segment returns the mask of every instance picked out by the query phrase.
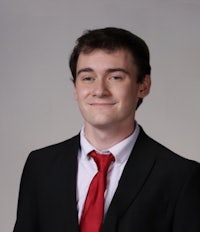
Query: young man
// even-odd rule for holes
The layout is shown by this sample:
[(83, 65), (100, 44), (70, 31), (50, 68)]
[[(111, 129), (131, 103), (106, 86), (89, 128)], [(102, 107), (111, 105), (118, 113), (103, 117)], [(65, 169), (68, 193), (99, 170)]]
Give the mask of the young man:
[(200, 165), (196, 162), (180, 157), (147, 136), (135, 120), (135, 112), (141, 103), (144, 97), (148, 95), (151, 83), (150, 74), (149, 53), (148, 48), (144, 41), (135, 35), (125, 30), (117, 28), (106, 28), (88, 31), (78, 39), (70, 58), (70, 66), (74, 83), (74, 93), (84, 120), (84, 124), (80, 134), (64, 142), (32, 152), (28, 158), (23, 173), (20, 188), (17, 219), (14, 232), (100, 232), (200, 232)]

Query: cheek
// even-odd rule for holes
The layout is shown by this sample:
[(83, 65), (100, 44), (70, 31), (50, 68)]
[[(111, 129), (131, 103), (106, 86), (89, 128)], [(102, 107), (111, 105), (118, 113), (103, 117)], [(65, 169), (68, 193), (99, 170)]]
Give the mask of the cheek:
[(136, 100), (138, 93), (138, 89), (135, 87), (134, 89), (130, 84), (129, 87), (128, 85), (126, 89), (125, 87), (123, 91), (122, 90), (118, 90), (118, 95), (125, 100), (130, 101), (134, 101), (135, 98)]
[(87, 97), (88, 93), (89, 95), (89, 90), (86, 88), (75, 87), (74, 90), (74, 94), (75, 100), (80, 101)]
[(121, 91), (121, 100), (123, 103), (124, 107), (128, 108), (133, 109), (137, 103), (138, 99), (138, 92), (136, 88), (130, 88), (130, 87), (125, 90), (127, 91), (123, 91), (123, 94)]

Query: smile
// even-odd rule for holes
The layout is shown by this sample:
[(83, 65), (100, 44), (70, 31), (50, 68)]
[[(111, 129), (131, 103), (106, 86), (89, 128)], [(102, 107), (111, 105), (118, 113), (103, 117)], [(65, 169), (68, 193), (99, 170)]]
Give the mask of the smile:
[(117, 104), (115, 103), (100, 103), (96, 102), (98, 103), (94, 102), (96, 103), (91, 103), (88, 105), (97, 106), (111, 106)]

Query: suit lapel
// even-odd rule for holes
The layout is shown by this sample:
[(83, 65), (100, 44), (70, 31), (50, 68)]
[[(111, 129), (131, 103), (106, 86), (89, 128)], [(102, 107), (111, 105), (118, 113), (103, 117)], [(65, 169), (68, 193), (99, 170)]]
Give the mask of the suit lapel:
[(155, 154), (150, 153), (152, 145), (151, 141), (140, 127), (141, 131), (139, 136), (127, 163), (122, 174), (120, 181), (114, 196), (107, 213), (102, 230), (103, 231), (113, 231), (113, 223), (117, 223), (117, 219), (119, 219), (121, 215), (123, 215), (126, 210), (129, 206), (134, 200), (141, 190), (153, 167), (155, 162)]

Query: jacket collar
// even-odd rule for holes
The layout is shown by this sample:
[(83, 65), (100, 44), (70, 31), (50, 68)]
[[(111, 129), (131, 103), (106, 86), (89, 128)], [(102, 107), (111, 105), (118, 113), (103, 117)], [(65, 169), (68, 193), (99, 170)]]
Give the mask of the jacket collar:
[(140, 133), (130, 156), (125, 167), (120, 180), (112, 201), (105, 217), (104, 226), (103, 224), (102, 231), (104, 232), (113, 230), (113, 224), (109, 222), (115, 223), (116, 219), (121, 217), (127, 209), (134, 201), (139, 193), (142, 189), (144, 185), (146, 180), (149, 176), (154, 165), (155, 161), (155, 153), (151, 152), (152, 150), (152, 141), (144, 132), (142, 128), (140, 128)]

